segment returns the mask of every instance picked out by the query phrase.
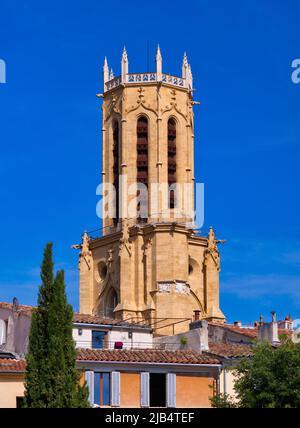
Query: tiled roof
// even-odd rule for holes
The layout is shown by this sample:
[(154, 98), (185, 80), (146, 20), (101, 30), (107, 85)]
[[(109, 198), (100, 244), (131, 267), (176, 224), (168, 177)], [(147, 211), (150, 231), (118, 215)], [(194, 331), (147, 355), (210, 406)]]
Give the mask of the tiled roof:
[(0, 359), (0, 373), (3, 372), (8, 373), (12, 372), (13, 373), (21, 373), (25, 371), (26, 364), (25, 360), (7, 359)]
[(220, 362), (217, 358), (213, 357), (193, 351), (171, 351), (165, 350), (163, 351), (150, 349), (144, 350), (106, 350), (96, 349), (98, 350), (78, 348), (77, 353), (77, 361), (113, 362), (148, 363), (187, 364), (220, 364)]
[[(110, 326), (112, 325), (133, 326), (150, 328), (149, 326), (145, 325), (118, 320), (115, 319), (105, 318), (89, 314), (74, 313), (73, 320), (74, 323), (93, 324), (98, 325), (98, 324)], [(30, 316), (35, 308), (34, 306), (18, 305), (18, 313), (21, 313)], [(14, 304), (6, 302), (0, 302), (0, 308), (12, 310)]]
[(210, 322), (209, 324), (213, 326), (220, 327), (228, 330), (229, 331), (236, 333), (241, 334), (248, 337), (253, 338), (253, 339), (257, 337), (258, 332), (257, 328), (241, 327), (229, 324), (214, 323)]
[[(33, 306), (22, 305), (18, 305), (18, 312), (27, 315), (31, 315), (32, 312), (34, 308)], [(13, 306), (13, 304), (12, 303), (4, 302), (0, 302), (0, 309), (7, 309), (12, 310)]]
[(102, 325), (113, 326), (121, 326), (125, 327), (134, 326), (141, 328), (150, 328), (149, 326), (135, 323), (128, 322), (116, 319), (106, 318), (101, 317), (93, 315), (87, 314), (78, 313), (74, 313), (73, 322), (76, 323)]
[(77, 323), (96, 324), (108, 325), (112, 325), (116, 323), (116, 320), (114, 319), (104, 318), (88, 314), (74, 313), (73, 320), (73, 322)]
[(209, 342), (209, 350), (204, 352), (218, 357), (229, 358), (236, 358), (247, 357), (252, 356), (252, 350), (251, 346), (242, 344), (235, 344), (215, 343), (211, 342), (210, 344)]
[[(229, 324), (214, 323), (210, 322), (209, 325), (220, 327), (228, 330), (229, 331), (246, 336), (252, 339), (254, 339), (258, 337), (258, 328), (257, 326), (252, 328), (250, 327), (242, 327)], [(286, 329), (278, 328), (278, 335), (285, 334), (289, 337), (291, 337), (292, 333), (291, 331)]]

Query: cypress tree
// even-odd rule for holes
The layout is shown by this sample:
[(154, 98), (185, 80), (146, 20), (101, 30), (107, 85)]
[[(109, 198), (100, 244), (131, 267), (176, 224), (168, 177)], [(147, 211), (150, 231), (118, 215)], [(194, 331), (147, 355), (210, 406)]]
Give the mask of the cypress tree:
[(80, 374), (76, 368), (76, 355), (75, 344), (72, 337), (72, 326), (73, 312), (72, 307), (68, 304), (65, 291), (64, 272), (59, 270), (54, 279), (53, 271), (54, 267), (52, 255), (52, 244), (48, 243), (44, 251), (44, 257), (41, 269), (42, 284), (39, 289), (38, 306), (33, 313), (29, 341), (29, 348), (26, 358), (27, 364), (25, 380), (25, 393), (24, 406), (39, 408), (64, 408), (89, 407), (88, 398), (88, 393), (86, 385), (80, 386), (79, 381)]

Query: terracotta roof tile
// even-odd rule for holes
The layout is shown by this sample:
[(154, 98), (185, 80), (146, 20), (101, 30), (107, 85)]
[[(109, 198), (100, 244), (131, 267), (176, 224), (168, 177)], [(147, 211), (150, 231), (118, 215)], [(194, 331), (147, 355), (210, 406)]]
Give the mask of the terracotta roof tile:
[(80, 323), (93, 324), (112, 325), (116, 323), (116, 320), (112, 319), (95, 316), (89, 314), (75, 313), (74, 312), (73, 321), (73, 322)]
[[(18, 305), (18, 312), (23, 314), (28, 315), (30, 316), (34, 308), (33, 306), (22, 305)], [(13, 306), (12, 303), (4, 302), (0, 302), (0, 309), (7, 309), (12, 310)]]
[(162, 350), (164, 351), (150, 349), (144, 350), (106, 350), (96, 349), (98, 350), (78, 348), (77, 353), (77, 361), (87, 361), (110, 362), (150, 363), (189, 364), (220, 364), (220, 362), (217, 358), (213, 357), (193, 351), (172, 351)]
[[(105, 318), (89, 314), (74, 313), (73, 322), (78, 323), (94, 324), (109, 325), (107, 326), (114, 325), (131, 326), (135, 325), (139, 327), (145, 327), (149, 328), (149, 326), (140, 324), (132, 323), (115, 319)], [(26, 315), (31, 316), (33, 310), (37, 308), (33, 306), (23, 305), (18, 305), (18, 312)], [(13, 306), (12, 303), (4, 302), (0, 302), (0, 308), (12, 310)]]
[(209, 323), (210, 325), (220, 327), (228, 330), (229, 331), (247, 336), (251, 338), (256, 338), (258, 333), (258, 332), (257, 328), (241, 327), (229, 324), (213, 323)]
[(135, 326), (141, 328), (150, 328), (149, 326), (135, 323), (128, 322), (116, 319), (106, 318), (101, 317), (93, 315), (87, 314), (78, 313), (74, 313), (73, 322), (78, 323), (100, 325), (98, 324), (104, 325), (111, 326), (109, 325), (117, 326), (117, 325), (125, 327), (130, 326)]
[(252, 356), (253, 353), (250, 345), (238, 344), (213, 343), (209, 343), (209, 350), (204, 352), (218, 357), (229, 358), (236, 358), (247, 357)]
[[(208, 323), (211, 325), (220, 327), (228, 330), (229, 331), (243, 335), (248, 337), (254, 339), (258, 337), (258, 327), (252, 327), (254, 328), (248, 327), (242, 327), (229, 324), (213, 323)], [(285, 334), (289, 337), (291, 337), (292, 333), (291, 331), (286, 329), (278, 328), (278, 335)]]
[(8, 373), (13, 372), (19, 372), (21, 373), (25, 371), (26, 366), (26, 362), (25, 360), (7, 359), (0, 359), (0, 372), (4, 372)]

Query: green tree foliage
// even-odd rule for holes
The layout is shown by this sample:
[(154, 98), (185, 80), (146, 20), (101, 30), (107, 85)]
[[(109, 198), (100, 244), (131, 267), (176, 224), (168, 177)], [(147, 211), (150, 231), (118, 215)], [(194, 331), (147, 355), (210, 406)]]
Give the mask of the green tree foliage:
[(227, 394), (222, 394), (224, 393), (216, 395), (215, 396), (210, 398), (211, 404), (213, 408), (235, 408), (238, 406), (237, 405), (234, 401), (233, 397)]
[(75, 344), (72, 337), (72, 326), (73, 312), (72, 307), (68, 304), (65, 291), (64, 272), (59, 270), (55, 278), (53, 272), (52, 244), (48, 243), (45, 249), (41, 272), (42, 284), (39, 289), (38, 306), (33, 314), (29, 339), (29, 347), (26, 359), (27, 365), (25, 380), (25, 395), (24, 406), (39, 408), (66, 408), (89, 407), (88, 400), (88, 391), (86, 385), (81, 386), (79, 382), (80, 375), (76, 367), (76, 355)]
[(233, 407), (231, 406), (246, 408), (300, 408), (300, 343), (296, 344), (286, 338), (280, 346), (275, 348), (269, 344), (256, 344), (253, 349), (253, 358), (244, 358), (234, 371), (236, 377), (235, 388), (237, 399), (235, 404), (227, 397), (221, 395), (212, 399), (212, 405), (215, 407)]

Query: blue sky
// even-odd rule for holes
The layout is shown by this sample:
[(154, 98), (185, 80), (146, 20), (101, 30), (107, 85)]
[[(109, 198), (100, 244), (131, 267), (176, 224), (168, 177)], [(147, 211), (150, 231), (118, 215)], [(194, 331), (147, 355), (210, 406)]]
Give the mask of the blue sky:
[(34, 1), (2, 0), (0, 6), (0, 57), (7, 63), (7, 83), (0, 85), (0, 196), (1, 200), (0, 299), (11, 301), (15, 294), (23, 304), (35, 304), (39, 280), (39, 268), (43, 247), (48, 240), (54, 241), (56, 267), (66, 269), (69, 300), (78, 308), (78, 286), (77, 253), (69, 246), (79, 242), (84, 229), (91, 230), (100, 226), (95, 210), (97, 199), (95, 189), (100, 180), (101, 131), (101, 114), (99, 101), (94, 95), (102, 89), (101, 68), (106, 54), (115, 74), (119, 73), (122, 48), (126, 45), (132, 72), (146, 71), (148, 40), (150, 49), (150, 64), (153, 69), (156, 45), (160, 42), (165, 73), (180, 74), (183, 53), (186, 49), (193, 70), (196, 100), (202, 103), (196, 107), (196, 180), (205, 183), (205, 230), (213, 224), (219, 237), (228, 241), (222, 246), (221, 307), (229, 320), (255, 321), (261, 312), (267, 317), (274, 308), (281, 318), (288, 313), (300, 318), (300, 224), (299, 220), (300, 136), (300, 86), (291, 82), (291, 61), (300, 57), (299, 35), (300, 3), (296, 0), (217, 1), (198, 0), (163, 2), (156, 0), (149, 2), (115, 0), (111, 3), (94, 0)]

